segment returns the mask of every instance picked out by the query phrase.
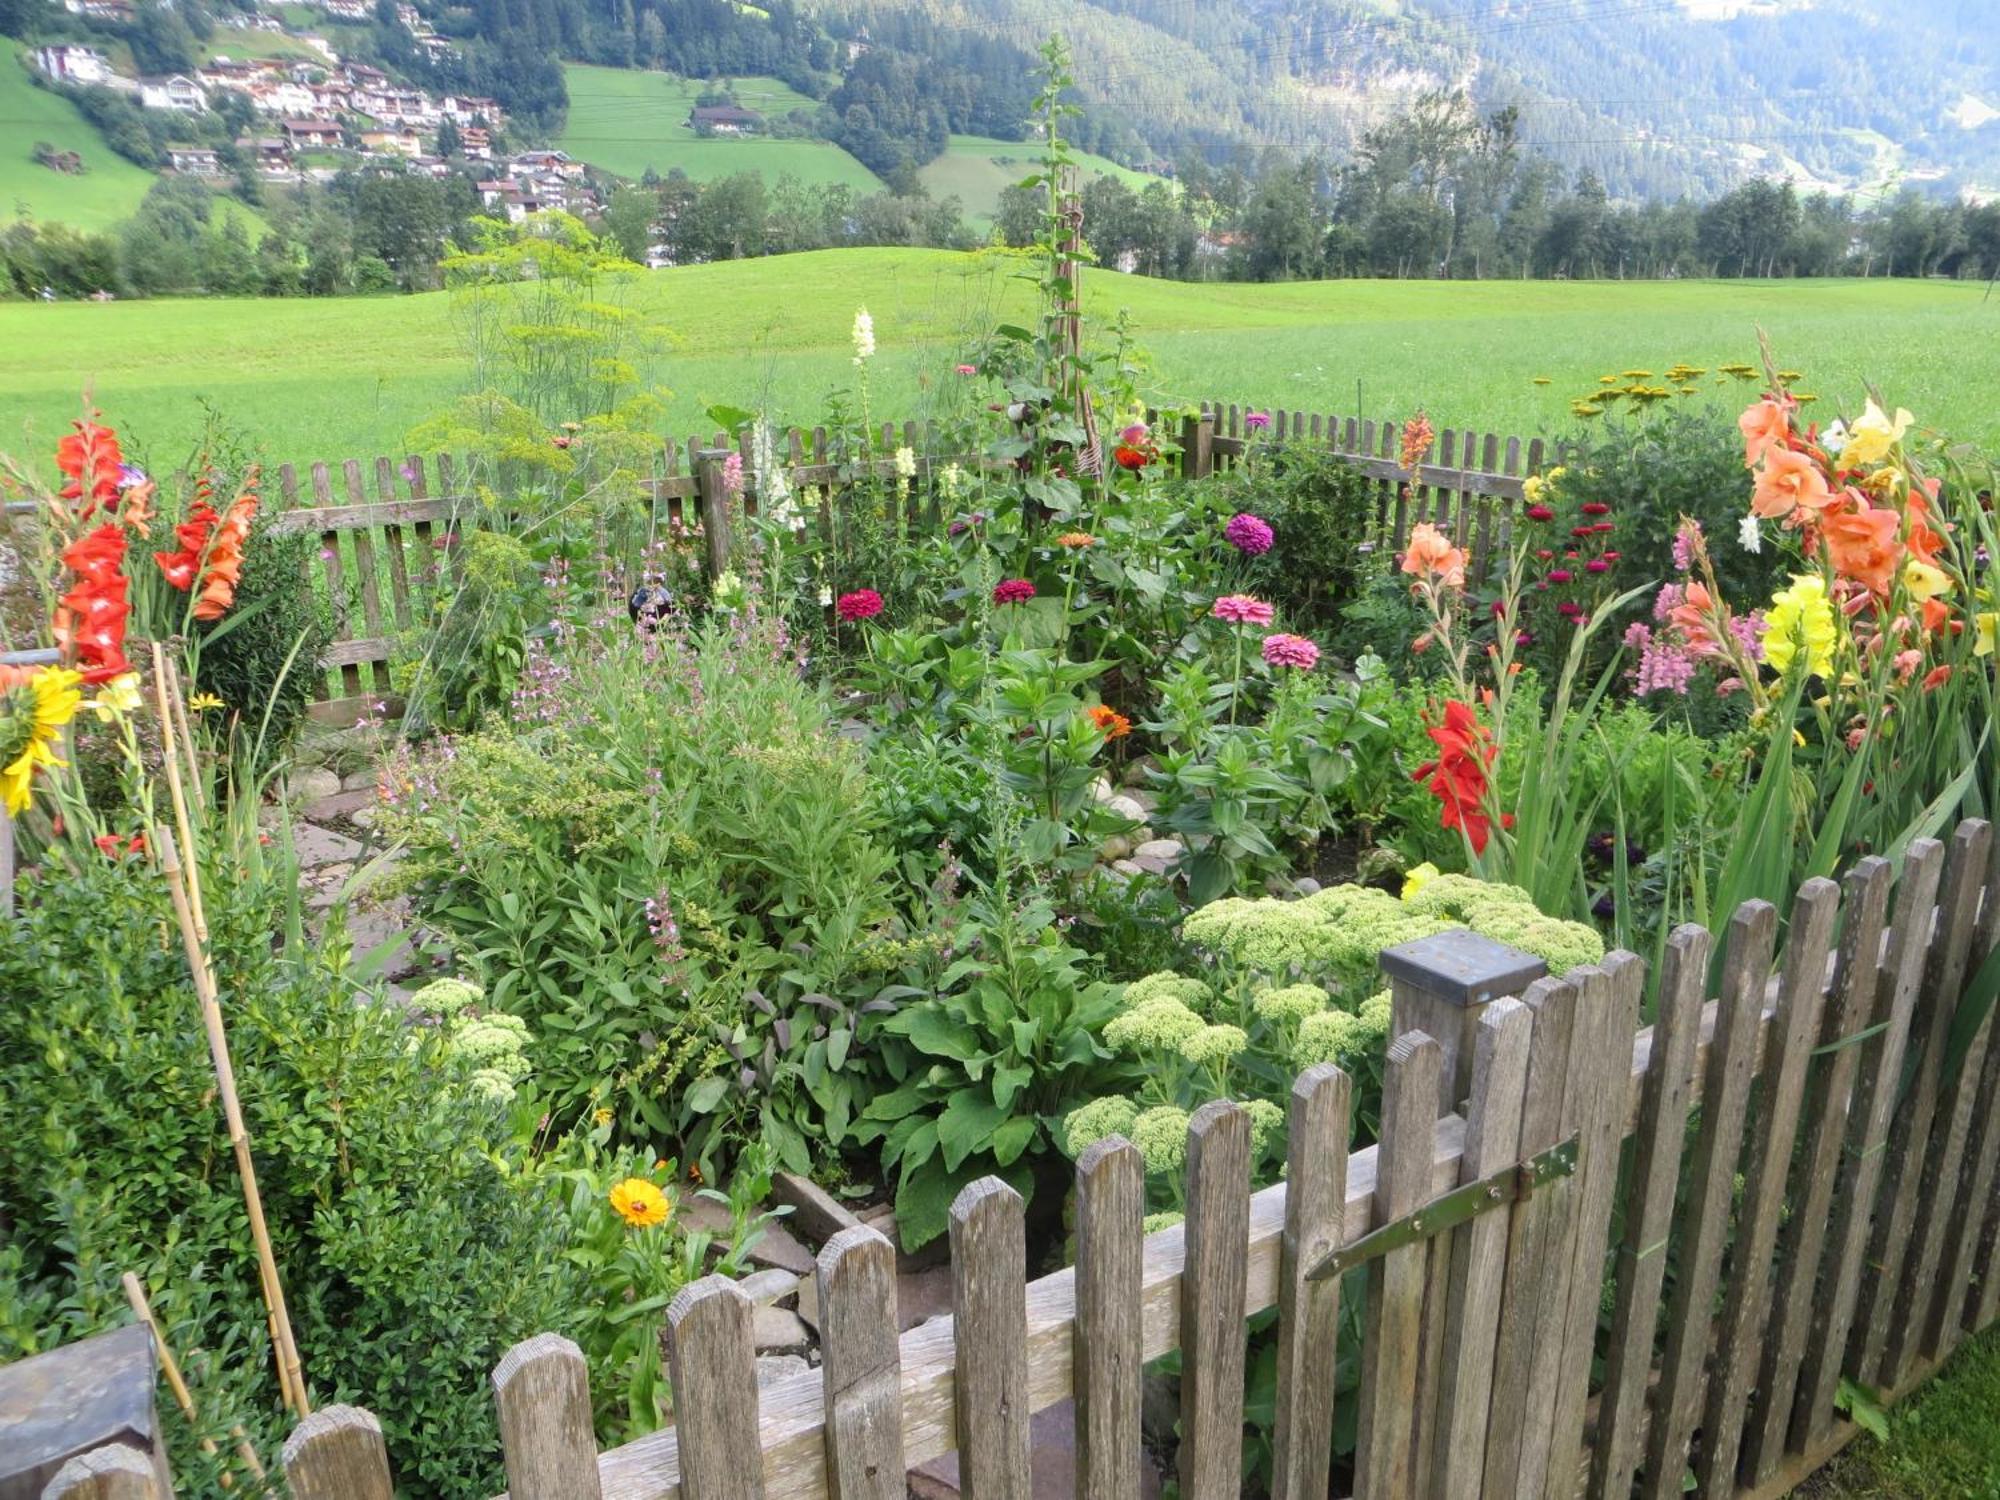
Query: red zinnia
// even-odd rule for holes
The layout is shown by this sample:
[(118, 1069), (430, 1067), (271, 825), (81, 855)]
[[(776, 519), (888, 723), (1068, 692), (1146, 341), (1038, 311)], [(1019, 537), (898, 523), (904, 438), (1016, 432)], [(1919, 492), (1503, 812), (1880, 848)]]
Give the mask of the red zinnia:
[(1001, 582), (994, 589), (992, 595), (993, 602), (997, 605), (1004, 605), (1022, 602), (1035, 597), (1036, 591), (1031, 581), (1024, 579), (1009, 579)]
[(1118, 466), (1128, 471), (1140, 471), (1150, 462), (1150, 455), (1144, 448), (1122, 443), (1115, 447), (1113, 457)]
[(854, 622), (873, 617), (881, 613), (884, 607), (882, 596), (874, 589), (864, 589), (841, 595), (836, 602), (836, 612), (843, 621)]

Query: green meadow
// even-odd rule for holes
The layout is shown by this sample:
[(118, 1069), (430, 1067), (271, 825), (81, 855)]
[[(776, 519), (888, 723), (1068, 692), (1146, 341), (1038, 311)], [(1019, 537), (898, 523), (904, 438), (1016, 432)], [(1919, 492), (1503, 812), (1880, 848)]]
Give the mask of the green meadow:
[[(969, 222), (982, 225), (993, 220), (1002, 191), (1040, 169), (1038, 149), (1033, 143), (1013, 142), (974, 136), (952, 136), (944, 154), (920, 168), (918, 176), (933, 199), (957, 195)], [(1079, 169), (1084, 179), (1103, 176), (1115, 176), (1137, 192), (1154, 178), (1104, 158), (1086, 153), (1079, 155)]]
[[(685, 123), (703, 84), (660, 72), (565, 64), (564, 71), (571, 100), (565, 127), (556, 145), (573, 156), (620, 176), (639, 178), (650, 168), (663, 176), (677, 167), (694, 180), (705, 181), (741, 172), (760, 171), (769, 182), (789, 173), (812, 186), (846, 184), (861, 193), (879, 191), (881, 180), (845, 151), (827, 142), (807, 139), (702, 138)], [(817, 110), (817, 102), (774, 79), (753, 77), (733, 81), (734, 94), (743, 105), (775, 120), (796, 109)]]
[[(1607, 372), (1757, 360), (1759, 328), (1826, 414), (1857, 409), (1868, 382), (1930, 424), (1962, 439), (2000, 444), (2000, 301), (1975, 284), (1843, 280), (1810, 282), (1335, 282), (1274, 285), (1178, 284), (1092, 271), (1083, 278), (1086, 311), (1099, 329), (1123, 308), (1149, 361), (1148, 396), (1166, 406), (1204, 398), (1376, 418), (1427, 409), (1436, 425), (1531, 436), (1570, 428), (1569, 402)], [(409, 429), (465, 389), (465, 367), (447, 293), (383, 299), (0, 304), (1, 445), (40, 452), (76, 411), (83, 391), (161, 462), (192, 438), (205, 401), (251, 433), (274, 462), (399, 454)], [(952, 368), (994, 323), (1031, 314), (1031, 290), (1011, 255), (880, 249), (830, 251), (645, 273), (629, 290), (632, 307), (672, 337), (652, 376), (670, 392), (668, 432), (702, 430), (709, 404), (758, 405), (782, 421), (819, 421), (830, 392), (855, 386), (848, 339), (855, 307), (871, 309), (880, 351), (868, 370), (870, 407), (877, 418), (938, 416), (990, 397)]]
[[(18, 49), (0, 49), (0, 223), (24, 217), (40, 221), (58, 221), (83, 229), (102, 230), (134, 213), (155, 180), (154, 174), (115, 154), (95, 127), (68, 100), (33, 84)], [(37, 142), (80, 153), (85, 169), (80, 175), (61, 174), (35, 162), (33, 154)]]

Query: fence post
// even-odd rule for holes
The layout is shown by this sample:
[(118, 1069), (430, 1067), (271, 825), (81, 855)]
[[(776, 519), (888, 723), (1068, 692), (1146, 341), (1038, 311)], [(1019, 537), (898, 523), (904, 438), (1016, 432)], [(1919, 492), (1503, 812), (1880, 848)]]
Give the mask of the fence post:
[(1215, 427), (1213, 413), (1204, 412), (1200, 415), (1184, 417), (1182, 431), (1182, 470), (1184, 478), (1197, 479), (1208, 477), (1213, 469), (1213, 452), (1212, 445)]
[(393, 1500), (394, 1490), (379, 1421), (368, 1411), (346, 1405), (323, 1407), (297, 1424), (282, 1450), (283, 1467), (293, 1500)]
[(171, 1500), (171, 1492), (161, 1487), (153, 1464), (132, 1447), (113, 1443), (67, 1461), (42, 1491), (42, 1500)]
[(704, 555), (711, 583), (727, 568), (732, 549), (731, 520), (729, 513), (729, 497), (723, 481), (722, 465), (730, 450), (715, 449), (700, 451), (697, 475), (701, 516), (704, 538)]
[(577, 1345), (566, 1338), (545, 1332), (512, 1347), (491, 1375), (511, 1500), (600, 1500), (601, 1492), (586, 1363)]
[(1378, 962), (1391, 987), (1391, 1037), (1419, 1030), (1437, 1041), (1442, 1053), (1443, 1094), (1439, 1114), (1452, 1113), (1468, 1094), (1481, 1017), (1496, 999), (1522, 996), (1533, 981), (1548, 976), (1544, 961), (1463, 928), (1410, 942), (1383, 951)]

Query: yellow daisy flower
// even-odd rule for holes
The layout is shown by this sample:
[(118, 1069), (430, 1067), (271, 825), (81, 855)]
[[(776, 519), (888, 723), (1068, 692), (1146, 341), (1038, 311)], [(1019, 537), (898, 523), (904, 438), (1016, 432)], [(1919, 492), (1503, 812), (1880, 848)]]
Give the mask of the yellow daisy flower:
[(671, 1207), (663, 1191), (655, 1184), (645, 1179), (636, 1177), (623, 1180), (611, 1189), (608, 1196), (612, 1207), (630, 1228), (649, 1228), (665, 1224), (670, 1217)]

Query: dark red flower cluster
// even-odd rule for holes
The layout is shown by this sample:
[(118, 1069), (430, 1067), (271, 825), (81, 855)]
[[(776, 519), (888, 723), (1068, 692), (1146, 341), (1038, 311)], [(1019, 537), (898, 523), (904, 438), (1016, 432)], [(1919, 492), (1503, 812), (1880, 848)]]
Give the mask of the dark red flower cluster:
[[(1475, 854), (1483, 853), (1489, 840), (1491, 820), (1483, 808), (1489, 784), (1488, 774), (1499, 749), (1470, 706), (1457, 700), (1445, 703), (1443, 722), (1426, 730), (1439, 751), (1438, 758), (1419, 767), (1412, 779), (1424, 783), (1442, 802), (1441, 827), (1462, 830)], [(1503, 826), (1511, 826), (1511, 817), (1502, 817)]]
[(882, 612), (884, 605), (883, 597), (874, 589), (863, 589), (841, 595), (836, 602), (836, 613), (841, 620), (851, 623), (874, 617)]

